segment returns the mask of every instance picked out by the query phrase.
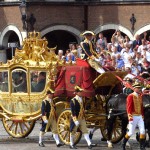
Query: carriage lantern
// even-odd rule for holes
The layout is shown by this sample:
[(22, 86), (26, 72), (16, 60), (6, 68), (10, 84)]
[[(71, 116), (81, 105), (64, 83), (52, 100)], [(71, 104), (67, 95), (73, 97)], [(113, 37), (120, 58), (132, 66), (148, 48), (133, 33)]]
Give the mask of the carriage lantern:
[(19, 6), (22, 17), (23, 27), (24, 30), (28, 29), (27, 28), (27, 22), (26, 9), (26, 4), (25, 0), (22, 0), (22, 2), (20, 6)]
[[(23, 30), (26, 30), (27, 32), (30, 31), (34, 31), (34, 25), (36, 21), (36, 19), (33, 14), (34, 13), (31, 13), (28, 19), (27, 14), (27, 5), (25, 0), (22, 0), (22, 2), (20, 6), (19, 6), (22, 17), (23, 26)], [(28, 27), (28, 23), (30, 26), (31, 27)]]

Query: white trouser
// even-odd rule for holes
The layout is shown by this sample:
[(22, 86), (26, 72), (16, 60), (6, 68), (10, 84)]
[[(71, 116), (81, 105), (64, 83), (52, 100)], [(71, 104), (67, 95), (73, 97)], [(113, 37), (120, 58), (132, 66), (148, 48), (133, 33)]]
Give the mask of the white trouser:
[(144, 123), (142, 116), (133, 116), (133, 121), (129, 121), (128, 130), (129, 128), (128, 135), (130, 137), (131, 137), (135, 130), (136, 126), (140, 127), (139, 128), (140, 134), (145, 134), (145, 130)]

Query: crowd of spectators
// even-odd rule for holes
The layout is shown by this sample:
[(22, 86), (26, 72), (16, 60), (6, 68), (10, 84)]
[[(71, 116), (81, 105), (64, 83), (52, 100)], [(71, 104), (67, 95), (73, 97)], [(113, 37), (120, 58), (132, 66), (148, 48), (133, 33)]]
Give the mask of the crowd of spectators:
[[(112, 70), (124, 71), (125, 70), (134, 75), (137, 76), (144, 72), (150, 73), (150, 42), (149, 38), (147, 41), (146, 37), (147, 35), (146, 31), (143, 38), (139, 37), (141, 36), (137, 34), (135, 40), (131, 41), (128, 36), (122, 36), (120, 30), (116, 30), (114, 34), (112, 35), (110, 44), (107, 41), (107, 37), (104, 37), (103, 32), (99, 33), (98, 38), (95, 43), (95, 49), (99, 57), (99, 62), (103, 67), (108, 68)], [(58, 56), (60, 60), (62, 59), (66, 61), (66, 63), (71, 63), (69, 62), (75, 63), (77, 57), (82, 57), (82, 49), (80, 45), (81, 44), (77, 44), (71, 43), (70, 45), (69, 43), (69, 48), (64, 55), (63, 50), (59, 50), (58, 52)]]

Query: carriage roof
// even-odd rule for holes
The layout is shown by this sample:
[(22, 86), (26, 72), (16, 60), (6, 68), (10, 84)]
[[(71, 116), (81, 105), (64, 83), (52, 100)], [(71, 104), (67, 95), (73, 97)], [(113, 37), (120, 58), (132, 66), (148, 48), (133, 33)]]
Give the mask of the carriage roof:
[(127, 76), (127, 72), (121, 71), (109, 71), (111, 72), (106, 72), (98, 76), (93, 82), (94, 86), (97, 87), (112, 86), (114, 86), (121, 82), (116, 76), (119, 76), (122, 80), (125, 76), (126, 74)]

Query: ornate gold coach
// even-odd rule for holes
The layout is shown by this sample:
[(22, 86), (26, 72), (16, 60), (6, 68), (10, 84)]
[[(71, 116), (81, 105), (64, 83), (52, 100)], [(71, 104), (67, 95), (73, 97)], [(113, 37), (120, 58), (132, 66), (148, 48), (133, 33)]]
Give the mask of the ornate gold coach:
[[(48, 48), (47, 45), (48, 43), (46, 39), (41, 39), (40, 34), (36, 32), (32, 32), (34, 33), (29, 33), (29, 37), (24, 40), (22, 50), (16, 49), (15, 51), (15, 55), (12, 60), (8, 60), (6, 64), (0, 63), (0, 105), (1, 109), (0, 114), (1, 115), (3, 124), (6, 130), (11, 136), (16, 137), (24, 137), (28, 135), (32, 130), (34, 126), (36, 119), (40, 118), (41, 114), (40, 115), (41, 101), (46, 97), (46, 91), (48, 88), (52, 88), (54, 81), (54, 77), (57, 73), (56, 68), (57, 62), (58, 64), (57, 58), (55, 54), (55, 48)], [(34, 76), (38, 76), (41, 71), (45, 74), (45, 81), (44, 86), (42, 86), (40, 91), (35, 89), (33, 82)], [(61, 64), (61, 62), (58, 63)]]
[[(84, 76), (87, 77), (86, 66), (84, 67), (74, 64), (65, 64), (65, 62), (58, 59), (55, 53), (56, 48), (48, 48), (48, 42), (45, 38), (41, 38), (40, 33), (36, 32), (31, 32), (25, 40), (24, 39), (23, 45), (21, 50), (17, 49), (15, 51), (15, 55), (12, 60), (8, 60), (6, 64), (0, 63), (0, 115), (2, 119), (3, 124), (6, 130), (11, 136), (16, 137), (25, 137), (30, 134), (30, 133), (34, 127), (36, 120), (41, 117), (41, 104), (42, 100), (46, 97), (46, 90), (50, 88), (55, 90), (56, 84), (58, 83), (57, 81), (61, 82), (61, 78), (58, 77), (58, 70), (64, 71), (66, 66), (72, 67), (76, 67), (82, 70), (85, 69)], [(115, 71), (111, 72), (106, 72), (100, 75), (96, 76), (96, 78), (91, 80), (92, 84), (95, 91), (95, 95), (90, 98), (90, 94), (86, 100), (85, 98), (85, 105), (87, 126), (91, 128), (95, 127), (100, 128), (103, 136), (107, 138), (106, 124), (106, 120), (107, 116), (105, 106), (107, 99), (112, 95), (114, 88), (121, 82), (114, 76), (117, 75), (122, 78), (127, 74), (124, 72), (120, 72)], [(69, 133), (70, 117), (71, 111), (70, 113), (69, 102), (72, 96), (65, 95), (62, 91), (64, 92), (65, 88), (61, 86), (61, 88), (57, 90), (59, 96), (54, 98), (56, 104), (56, 108), (58, 117), (57, 127), (60, 138), (65, 144), (69, 144), (70, 139)], [(68, 86), (72, 84), (71, 91), (69, 88), (68, 92), (73, 93), (73, 88), (75, 84), (79, 81), (83, 83), (81, 78), (77, 79), (74, 74), (80, 73), (79, 71), (70, 73), (70, 77), (64, 78)], [(121, 121), (117, 119), (114, 129), (112, 138), (114, 142), (118, 141), (122, 135), (121, 130)], [(37, 84), (33, 83), (38, 79), (41, 72), (45, 75), (41, 78), (45, 80), (41, 87), (37, 91)], [(77, 143), (80, 139), (82, 134), (79, 130), (76, 134), (75, 143)], [(90, 90), (86, 93), (89, 94)], [(85, 83), (87, 80), (85, 78)]]

